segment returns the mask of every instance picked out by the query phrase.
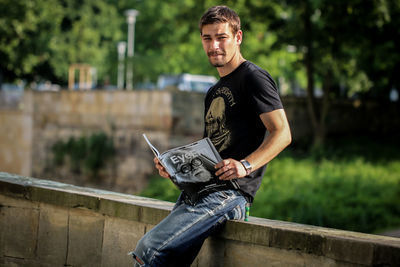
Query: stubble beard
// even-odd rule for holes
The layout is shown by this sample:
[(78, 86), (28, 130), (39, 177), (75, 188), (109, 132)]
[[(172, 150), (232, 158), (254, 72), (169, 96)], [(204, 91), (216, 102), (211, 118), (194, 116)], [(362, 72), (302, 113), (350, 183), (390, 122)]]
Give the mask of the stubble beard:
[(217, 63), (212, 63), (210, 60), (211, 65), (214, 67), (219, 68), (225, 66), (225, 64)]
[(224, 52), (220, 53), (216, 53), (210, 52), (208, 54), (209, 61), (212, 66), (217, 68), (222, 67), (226, 65), (226, 62), (218, 62), (218, 59), (217, 62), (213, 62), (212, 57), (216, 55), (220, 55), (224, 57), (226, 56), (226, 53)]

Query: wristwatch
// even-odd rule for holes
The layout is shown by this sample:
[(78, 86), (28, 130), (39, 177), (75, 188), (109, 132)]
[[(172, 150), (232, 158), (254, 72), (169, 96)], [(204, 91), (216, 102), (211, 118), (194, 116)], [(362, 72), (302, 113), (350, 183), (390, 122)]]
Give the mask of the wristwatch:
[(252, 170), (252, 166), (251, 165), (247, 160), (243, 159), (244, 160), (240, 160), (241, 163), (244, 167), (246, 171), (246, 176), (250, 174)]

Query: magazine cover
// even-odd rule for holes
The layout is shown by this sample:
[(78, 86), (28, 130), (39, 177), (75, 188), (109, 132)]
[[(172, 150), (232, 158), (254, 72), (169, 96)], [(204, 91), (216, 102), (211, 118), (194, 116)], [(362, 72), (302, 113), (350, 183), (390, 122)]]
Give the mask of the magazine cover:
[(220, 181), (216, 175), (215, 177), (215, 165), (222, 160), (222, 159), (209, 138), (205, 138), (193, 143), (183, 146), (171, 149), (165, 152), (161, 153), (153, 146), (145, 134), (143, 136), (155, 155), (169, 174), (170, 174), (172, 182), (182, 191), (184, 191), (194, 202), (198, 196), (206, 192), (219, 190), (218, 188), (227, 186), (227, 182), (233, 188), (238, 188), (239, 186), (235, 180), (229, 181)]

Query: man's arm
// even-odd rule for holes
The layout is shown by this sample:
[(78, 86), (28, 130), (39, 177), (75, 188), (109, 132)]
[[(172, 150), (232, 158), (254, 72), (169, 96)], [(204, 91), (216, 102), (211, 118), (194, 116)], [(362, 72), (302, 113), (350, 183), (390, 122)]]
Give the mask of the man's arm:
[[(261, 114), (260, 117), (264, 125), (269, 132), (269, 134), (257, 149), (245, 158), (251, 165), (253, 171), (265, 165), (275, 157), (286, 147), (290, 144), (292, 139), (289, 124), (285, 113), (283, 109), (280, 109)], [(241, 178), (246, 176), (246, 170), (240, 161), (229, 158), (218, 163), (215, 167), (217, 169), (216, 174), (222, 180), (228, 180), (236, 178)]]

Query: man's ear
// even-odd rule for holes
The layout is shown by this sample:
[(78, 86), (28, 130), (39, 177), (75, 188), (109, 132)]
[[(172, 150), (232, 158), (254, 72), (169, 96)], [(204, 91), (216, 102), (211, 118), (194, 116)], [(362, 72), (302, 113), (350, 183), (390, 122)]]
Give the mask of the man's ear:
[(238, 30), (237, 34), (236, 32), (236, 41), (239, 46), (242, 42), (243, 34), (243, 32), (241, 30)]

